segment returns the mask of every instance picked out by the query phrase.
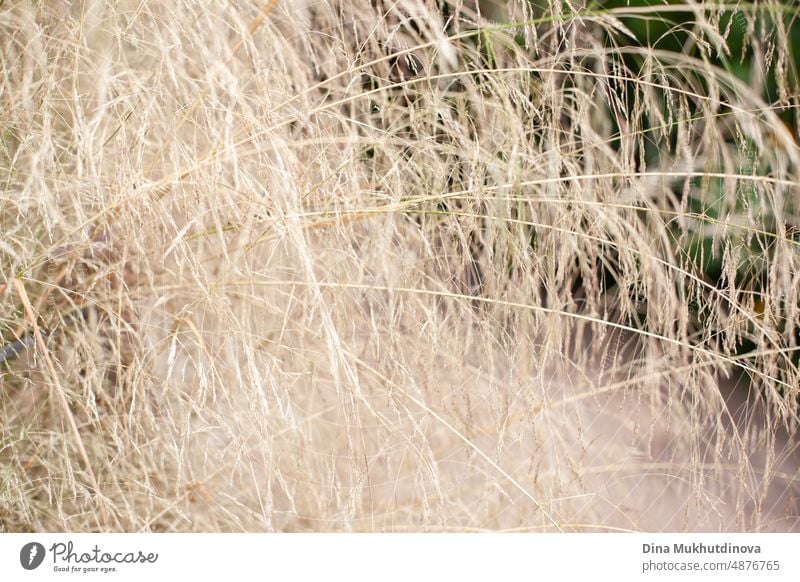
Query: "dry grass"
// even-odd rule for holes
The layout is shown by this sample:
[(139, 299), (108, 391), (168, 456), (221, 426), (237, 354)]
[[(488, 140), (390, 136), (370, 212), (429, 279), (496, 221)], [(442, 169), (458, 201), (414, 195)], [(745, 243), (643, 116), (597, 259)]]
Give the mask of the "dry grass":
[[(783, 83), (779, 103), (767, 103), (758, 84), (744, 84), (713, 62), (725, 49), (724, 4), (692, 5), (691, 52), (632, 47), (620, 17), (661, 15), (631, 9), (529, 10), (527, 3), (495, 3), (492, 15), (517, 24), (492, 23), (469, 2), (412, 0), (229, 1), (5, 2), (0, 6), (0, 250), (3, 359), (0, 380), (0, 530), (132, 531), (797, 530), (800, 526), (798, 437), (799, 147), (776, 109), (795, 106), (786, 29), (773, 22), (773, 41), (755, 45), (754, 75), (773, 71)], [(736, 15), (754, 29), (787, 7), (767, 1), (768, 12), (744, 4)], [(704, 260), (719, 260), (721, 276), (709, 278)]]

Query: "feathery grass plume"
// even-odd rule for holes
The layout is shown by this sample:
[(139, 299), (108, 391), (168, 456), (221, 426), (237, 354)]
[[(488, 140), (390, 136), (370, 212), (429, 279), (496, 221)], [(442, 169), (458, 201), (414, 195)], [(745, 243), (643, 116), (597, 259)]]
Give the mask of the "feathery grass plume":
[(198, 2), (170, 0), (71, 3), (56, 1), (0, 5), (0, 181), (0, 332), (0, 530), (115, 531), (594, 531), (627, 530), (754, 531), (799, 529), (798, 356), (800, 309), (797, 77), (791, 39), (798, 34), (796, 8), (779, 2), (733, 3), (479, 2), (456, 0), (355, 0)]

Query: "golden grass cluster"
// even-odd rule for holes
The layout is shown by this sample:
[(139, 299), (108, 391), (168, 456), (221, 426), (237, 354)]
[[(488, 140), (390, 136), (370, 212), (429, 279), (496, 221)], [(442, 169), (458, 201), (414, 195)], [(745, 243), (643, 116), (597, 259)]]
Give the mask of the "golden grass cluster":
[[(693, 45), (676, 53), (632, 44), (624, 19), (667, 17), (636, 8), (603, 9), (603, 3), (472, 2), (456, 0), (15, 1), (0, 2), (0, 468), (0, 531), (419, 531), (796, 530), (800, 525), (798, 419), (800, 148), (776, 108), (795, 104), (783, 4), (737, 5), (736, 16), (752, 31), (753, 78), (778, 77), (778, 104), (716, 63), (727, 52), (726, 19), (734, 6), (698, 3), (678, 7), (694, 16), (682, 29)], [(722, 274), (714, 281), (702, 269), (705, 260), (719, 260)], [(755, 41), (771, 14), (771, 40)]]

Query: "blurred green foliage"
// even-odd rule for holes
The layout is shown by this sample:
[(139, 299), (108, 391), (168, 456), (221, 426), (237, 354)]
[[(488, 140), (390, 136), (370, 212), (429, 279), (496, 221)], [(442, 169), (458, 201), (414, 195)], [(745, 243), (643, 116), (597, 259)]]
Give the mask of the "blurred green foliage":
[[(759, 96), (784, 124), (796, 141), (800, 141), (800, 3), (796, 0), (767, 0), (756, 2), (729, 0), (710, 2), (683, 0), (588, 0), (579, 11), (596, 15), (613, 13), (626, 31), (607, 29), (603, 32), (607, 46), (648, 48), (700, 59), (742, 81)], [(752, 296), (755, 314), (764, 309), (763, 299), (771, 253), (779, 233), (770, 199), (759, 188), (756, 177), (772, 175), (772, 171), (753, 143), (741, 132), (731, 131), (724, 144), (737, 153), (738, 165), (734, 173), (755, 178), (738, 180), (734, 192), (722, 177), (705, 177), (690, 180), (690, 188), (683, 179), (674, 180), (673, 193), (693, 219), (674, 228), (675, 243), (684, 267), (720, 290), (733, 285), (740, 293)], [(641, 157), (649, 167), (659, 167), (661, 157), (675, 155), (679, 120), (665, 138), (659, 121), (642, 113), (637, 123), (643, 135)], [(645, 66), (645, 52), (619, 51), (612, 57), (634, 74)], [(552, 0), (529, 0), (536, 18), (553, 14)], [(786, 196), (781, 214), (797, 217), (800, 210), (800, 197)], [(702, 70), (682, 72), (691, 76), (695, 91), (702, 93), (709, 87)], [(701, 325), (709, 325), (705, 307), (692, 299), (690, 304)], [(634, 111), (637, 88), (632, 80), (625, 92), (629, 112)], [(785, 234), (800, 252), (800, 228), (795, 224)], [(702, 19), (721, 35), (713, 40), (704, 32)], [(709, 167), (707, 160), (703, 169), (711, 174), (726, 174), (726, 167)], [(619, 284), (606, 271), (601, 279), (608, 289)], [(793, 330), (798, 323), (783, 320), (777, 326), (786, 332)], [(561, 4), (562, 14), (569, 15), (581, 3)], [(756, 348), (750, 341), (743, 341), (737, 351), (742, 354)], [(723, 107), (718, 114), (721, 118), (732, 113)], [(701, 115), (698, 108), (689, 111), (689, 115)], [(619, 148), (618, 140), (612, 138), (611, 147)], [(614, 113), (607, 117), (616, 125)], [(800, 337), (800, 331), (789, 334)]]

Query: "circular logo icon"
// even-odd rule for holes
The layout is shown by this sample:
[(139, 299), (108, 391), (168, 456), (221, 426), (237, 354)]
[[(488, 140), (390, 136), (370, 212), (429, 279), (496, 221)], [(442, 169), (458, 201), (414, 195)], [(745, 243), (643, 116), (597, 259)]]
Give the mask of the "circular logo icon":
[(45, 557), (45, 549), (43, 545), (37, 542), (30, 542), (23, 546), (20, 552), (20, 562), (23, 568), (27, 570), (33, 570), (40, 566)]

